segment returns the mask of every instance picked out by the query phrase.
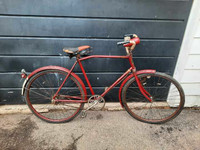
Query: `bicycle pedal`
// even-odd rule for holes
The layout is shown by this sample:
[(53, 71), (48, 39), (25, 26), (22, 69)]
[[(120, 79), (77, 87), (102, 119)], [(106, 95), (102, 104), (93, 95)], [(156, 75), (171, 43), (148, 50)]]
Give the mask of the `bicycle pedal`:
[(87, 115), (87, 113), (86, 112), (82, 112), (81, 117), (81, 118), (85, 118)]

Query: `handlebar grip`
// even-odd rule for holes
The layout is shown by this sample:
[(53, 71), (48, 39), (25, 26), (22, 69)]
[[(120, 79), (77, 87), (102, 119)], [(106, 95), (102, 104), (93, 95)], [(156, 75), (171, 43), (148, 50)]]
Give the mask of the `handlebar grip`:
[(140, 38), (138, 37), (136, 37), (132, 39), (129, 41), (133, 41), (137, 44), (141, 43), (140, 42)]

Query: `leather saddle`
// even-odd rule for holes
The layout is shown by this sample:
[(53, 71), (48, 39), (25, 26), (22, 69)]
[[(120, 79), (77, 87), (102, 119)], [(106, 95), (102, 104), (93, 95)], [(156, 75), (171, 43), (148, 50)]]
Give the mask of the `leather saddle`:
[(91, 52), (91, 47), (88, 45), (83, 45), (85, 46), (81, 46), (74, 48), (64, 48), (63, 51), (67, 53), (69, 56), (71, 58), (79, 54), (82, 56), (84, 56), (89, 55), (87, 54)]

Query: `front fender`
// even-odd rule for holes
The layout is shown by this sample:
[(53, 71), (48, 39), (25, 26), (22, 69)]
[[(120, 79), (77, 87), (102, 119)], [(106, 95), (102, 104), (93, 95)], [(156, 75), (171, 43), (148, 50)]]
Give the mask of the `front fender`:
[[(122, 101), (121, 93), (124, 86), (131, 78), (134, 78), (134, 75), (132, 74), (128, 76), (122, 83), (119, 90), (119, 100), (122, 107), (123, 108), (124, 107)], [(144, 74), (148, 73), (152, 74), (156, 72), (157, 71), (152, 69), (149, 69), (145, 70), (140, 70), (136, 72), (136, 75)]]
[[(66, 72), (70, 73), (69, 72), (69, 70), (63, 67), (57, 66), (44, 66), (46, 67), (42, 67), (35, 70), (29, 75), (28, 75), (23, 84), (21, 93), (23, 97), (25, 89), (25, 87), (28, 82), (32, 76), (33, 76), (37, 73), (45, 70), (58, 70)], [(85, 97), (87, 97), (87, 92), (85, 86), (83, 82), (76, 74), (72, 72), (71, 75), (78, 80), (78, 81), (82, 87), (84, 91)]]

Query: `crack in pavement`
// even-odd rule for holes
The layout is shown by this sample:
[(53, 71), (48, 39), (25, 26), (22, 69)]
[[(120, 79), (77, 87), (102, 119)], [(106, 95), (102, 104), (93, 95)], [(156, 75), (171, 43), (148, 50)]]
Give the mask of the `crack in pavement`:
[(73, 142), (69, 145), (68, 145), (66, 149), (63, 150), (77, 150), (77, 145), (76, 145), (79, 139), (82, 138), (83, 134), (80, 136), (76, 138), (75, 138), (73, 134), (71, 136), (73, 140)]

